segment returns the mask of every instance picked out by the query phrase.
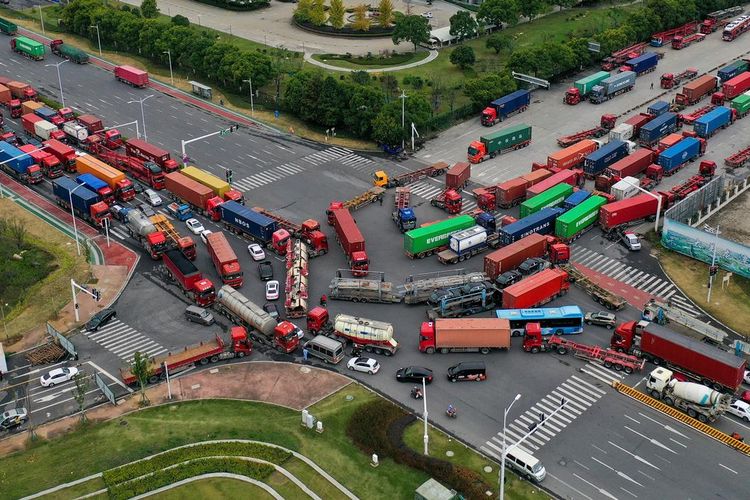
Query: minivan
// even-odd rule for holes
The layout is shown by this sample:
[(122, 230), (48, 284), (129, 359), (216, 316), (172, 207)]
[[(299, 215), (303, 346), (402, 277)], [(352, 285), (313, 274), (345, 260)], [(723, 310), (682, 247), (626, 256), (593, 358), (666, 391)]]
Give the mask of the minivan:
[(528, 479), (537, 482), (541, 482), (546, 476), (546, 470), (539, 460), (526, 451), (517, 447), (511, 449), (506, 456), (506, 465)]
[(342, 343), (336, 340), (330, 338), (324, 335), (318, 335), (304, 344), (304, 348), (308, 351), (309, 355), (317, 357), (328, 363), (336, 364), (342, 360), (344, 356), (344, 347)]
[(188, 321), (199, 323), (207, 326), (213, 324), (215, 320), (213, 316), (210, 312), (203, 308), (197, 306), (191, 305), (186, 308), (185, 312), (185, 316)]
[(146, 199), (151, 206), (158, 206), (162, 205), (162, 200), (160, 196), (153, 189), (147, 189), (143, 192)]
[(486, 379), (486, 368), (484, 362), (478, 361), (480, 362), (462, 362), (449, 368), (447, 374), (448, 380), (452, 382), (463, 381), (481, 381)]

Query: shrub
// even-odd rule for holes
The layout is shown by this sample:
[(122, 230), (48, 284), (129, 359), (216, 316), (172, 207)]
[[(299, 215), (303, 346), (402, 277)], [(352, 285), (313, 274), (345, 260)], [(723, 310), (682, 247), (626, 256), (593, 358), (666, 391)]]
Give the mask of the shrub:
[(269, 6), (271, 0), (196, 0), (199, 2), (235, 11), (249, 11), (264, 8)]

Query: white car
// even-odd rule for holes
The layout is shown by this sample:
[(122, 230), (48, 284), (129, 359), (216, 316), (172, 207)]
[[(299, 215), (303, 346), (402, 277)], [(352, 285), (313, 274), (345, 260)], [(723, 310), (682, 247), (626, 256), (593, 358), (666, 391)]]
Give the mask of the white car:
[(40, 378), (40, 382), (43, 387), (51, 387), (57, 384), (66, 382), (72, 379), (80, 371), (75, 367), (63, 367), (52, 370)]
[(279, 297), (279, 282), (276, 280), (272, 280), (267, 282), (266, 283), (265, 292), (265, 296), (267, 300), (277, 300)]
[(200, 233), (200, 237), (203, 243), (206, 244), (207, 244), (207, 236), (213, 232), (210, 230), (204, 230)]
[(746, 421), (746, 422), (750, 422), (750, 404), (740, 400), (735, 400), (737, 401), (732, 402), (728, 409), (728, 412)]
[(621, 240), (627, 249), (631, 251), (637, 251), (641, 249), (641, 243), (637, 235), (631, 232), (624, 232), (621, 236)]
[(432, 19), (433, 17), (433, 16), (432, 12), (428, 12), (430, 11), (423, 13), (422, 12), (421, 16), (426, 19)]
[(247, 249), (249, 253), (254, 261), (260, 261), (265, 259), (265, 253), (263, 249), (258, 243), (253, 243), (248, 245)]
[(158, 206), (162, 205), (163, 201), (157, 192), (152, 189), (147, 189), (144, 191), (144, 195), (148, 203), (152, 206)]
[(198, 235), (205, 230), (205, 229), (201, 222), (194, 218), (189, 218), (185, 223), (188, 228), (193, 234)]
[(361, 357), (354, 357), (349, 360), (347, 364), (347, 369), (367, 373), (372, 375), (377, 373), (380, 369), (380, 365), (377, 360), (371, 358)]
[(750, 385), (750, 370), (745, 370), (744, 375), (744, 381), (745, 383)]

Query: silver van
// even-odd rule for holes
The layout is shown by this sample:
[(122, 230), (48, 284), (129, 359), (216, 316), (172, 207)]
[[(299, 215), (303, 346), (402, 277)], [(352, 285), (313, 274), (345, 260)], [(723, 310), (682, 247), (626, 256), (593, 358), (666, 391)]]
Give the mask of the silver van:
[(157, 192), (151, 189), (147, 189), (144, 191), (144, 195), (148, 203), (152, 206), (159, 206), (163, 203), (162, 199)]
[(336, 364), (342, 360), (344, 356), (344, 345), (340, 342), (323, 335), (318, 335), (304, 344), (304, 348), (308, 351), (308, 355), (317, 357), (328, 363)]
[(193, 322), (202, 324), (207, 326), (213, 324), (215, 320), (213, 316), (210, 312), (203, 308), (197, 306), (191, 305), (186, 308), (185, 312), (185, 316), (187, 320)]
[(510, 450), (506, 456), (506, 466), (512, 468), (520, 475), (528, 479), (540, 483), (546, 476), (546, 470), (539, 460), (527, 452), (517, 447)]

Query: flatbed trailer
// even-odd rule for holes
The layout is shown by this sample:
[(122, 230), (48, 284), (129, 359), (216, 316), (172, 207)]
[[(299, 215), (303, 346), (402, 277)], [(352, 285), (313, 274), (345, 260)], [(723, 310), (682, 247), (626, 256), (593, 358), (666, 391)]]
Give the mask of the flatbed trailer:
[(724, 162), (727, 167), (734, 168), (739, 168), (745, 165), (750, 159), (750, 146), (737, 152), (726, 158)]
[(373, 303), (400, 303), (403, 297), (397, 293), (392, 282), (384, 281), (380, 279), (364, 278), (348, 278), (337, 276), (330, 281), (328, 297), (333, 300), (346, 300), (354, 302)]
[(151, 222), (157, 230), (162, 232), (172, 243), (179, 250), (190, 260), (195, 260), (196, 256), (196, 249), (195, 244), (191, 237), (187, 236), (181, 236), (174, 227), (167, 217), (161, 214), (157, 214), (149, 218)]
[(326, 211), (327, 219), (329, 225), (333, 225), (333, 211), (339, 209), (345, 208), (351, 211), (354, 211), (367, 205), (383, 199), (386, 188), (375, 186), (363, 193), (345, 201), (332, 201)]
[(482, 290), (457, 297), (453, 297), (442, 300), (438, 306), (428, 310), (427, 315), (430, 320), (440, 318), (461, 317), (480, 313), (495, 308), (496, 302), (494, 290)]
[(496, 232), (488, 232), (486, 240), (482, 244), (476, 245), (469, 250), (461, 254), (460, 255), (450, 248), (438, 252), (437, 256), (439, 261), (444, 264), (455, 264), (461, 261), (467, 260), (472, 257), (481, 253), (489, 249), (497, 249), (501, 244), (500, 233)]
[(374, 183), (376, 187), (388, 188), (402, 186), (413, 183), (428, 177), (437, 177), (447, 172), (450, 166), (447, 162), (439, 162), (415, 171), (409, 172), (396, 176), (390, 177), (383, 171), (377, 171), (374, 175)]
[(527, 335), (524, 339), (523, 348), (526, 352), (535, 353), (553, 351), (561, 355), (572, 353), (575, 357), (602, 365), (607, 368), (617, 371), (624, 371), (629, 374), (643, 369), (646, 361), (635, 356), (599, 346), (580, 343), (555, 335), (545, 339), (541, 339), (541, 333), (536, 334), (528, 331), (527, 326)]
[(693, 124), (697, 119), (715, 109), (718, 106), (711, 104), (709, 104), (693, 111), (693, 112), (686, 114), (681, 114), (680, 117), (681, 121), (686, 124)]
[(610, 292), (591, 280), (569, 263), (561, 266), (569, 275), (570, 281), (582, 288), (585, 292), (591, 296), (594, 301), (602, 305), (609, 310), (620, 310), (626, 305), (627, 301), (622, 297), (616, 294)]
[(565, 148), (573, 145), (585, 139), (598, 138), (607, 134), (609, 130), (600, 126), (599, 126), (570, 135), (559, 137), (557, 141), (559, 146)]
[(287, 318), (296, 318), (303, 317), (307, 314), (309, 293), (308, 286), (309, 260), (309, 253), (307, 245), (303, 241), (289, 239), (287, 244), (286, 261), (285, 301), (284, 305)]
[(464, 285), (470, 283), (484, 282), (488, 280), (487, 274), (480, 272), (467, 272), (463, 269), (457, 269), (448, 271), (440, 271), (409, 276), (402, 285), (397, 287), (396, 292), (404, 297), (404, 302), (408, 304), (426, 303), (433, 291), (443, 288), (449, 288)]
[(397, 210), (404, 208), (410, 207), (411, 189), (408, 187), (397, 187), (396, 189), (394, 201), (394, 209)]

